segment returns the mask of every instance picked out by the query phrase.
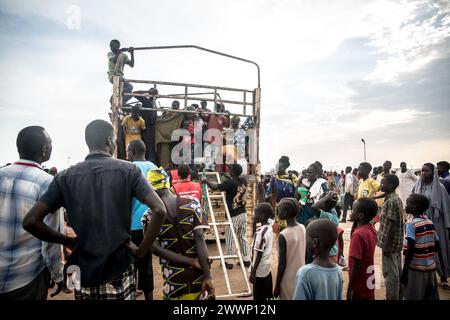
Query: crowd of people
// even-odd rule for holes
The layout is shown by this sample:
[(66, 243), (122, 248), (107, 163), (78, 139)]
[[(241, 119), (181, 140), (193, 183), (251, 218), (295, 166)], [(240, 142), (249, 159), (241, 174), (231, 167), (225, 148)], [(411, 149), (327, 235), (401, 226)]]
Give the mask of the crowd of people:
[[(237, 164), (230, 165), (230, 178), (217, 185), (205, 180), (202, 188), (199, 174), (184, 164), (169, 172), (145, 159), (146, 147), (142, 140), (131, 140), (127, 147), (127, 161), (112, 158), (116, 147), (116, 139), (112, 125), (104, 120), (94, 120), (85, 129), (85, 140), (90, 151), (85, 160), (53, 176), (43, 170), (42, 163), (48, 161), (52, 152), (52, 141), (45, 129), (38, 126), (26, 127), (19, 132), (16, 142), (20, 160), (0, 169), (0, 299), (12, 300), (29, 299), (46, 300), (49, 288), (57, 284), (56, 294), (74, 289), (75, 299), (83, 300), (114, 299), (135, 299), (140, 293), (148, 300), (153, 299), (153, 285), (152, 254), (159, 256), (163, 279), (162, 298), (170, 300), (210, 299), (215, 297), (204, 234), (204, 230), (210, 228), (204, 208), (203, 189), (208, 184), (211, 188), (227, 192), (227, 204), (231, 216), (245, 226), (245, 201), (242, 189), (245, 182), (241, 177), (242, 167)], [(227, 240), (228, 252), (235, 250), (228, 231)], [(250, 267), (250, 260), (246, 258), (245, 265)], [(74, 270), (71, 266), (78, 266), (78, 271)], [(63, 286), (72, 283), (72, 288)]]
[[(252, 117), (247, 117), (242, 124), (240, 116), (232, 116), (219, 97), (211, 111), (206, 100), (201, 100), (199, 104), (193, 103), (181, 110), (179, 100), (172, 100), (170, 109), (157, 107), (158, 90), (152, 87), (147, 90), (133, 90), (132, 83), (124, 82), (122, 93), (137, 95), (123, 95), (119, 116), (122, 125), (118, 127), (117, 148), (117, 155), (119, 159), (127, 159), (126, 150), (129, 143), (134, 140), (142, 140), (146, 146), (145, 159), (170, 170), (174, 167), (172, 152), (178, 143), (182, 148), (177, 152), (181, 162), (190, 164), (191, 168), (202, 163), (220, 173), (228, 171), (228, 166), (224, 166), (225, 163), (240, 163), (246, 173), (249, 161), (248, 136), (247, 131), (254, 126)], [(115, 39), (110, 42), (110, 51), (108, 55), (108, 79), (112, 84), (114, 75), (124, 79), (124, 65), (134, 67), (134, 48), (120, 48), (120, 42)], [(178, 129), (184, 129), (186, 134), (177, 141), (172, 141), (172, 133)], [(222, 157), (222, 161), (205, 159), (203, 150), (208, 150), (212, 158)], [(127, 52), (131, 53), (131, 58), (128, 57)], [(130, 100), (135, 97), (136, 101)]]
[[(240, 116), (231, 116), (222, 103), (217, 103), (213, 111), (225, 114), (210, 114), (206, 101), (202, 101), (201, 107), (195, 104), (186, 108), (190, 113), (176, 113), (166, 112), (159, 116), (151, 109), (156, 108), (154, 104), (147, 108), (143, 108), (141, 104), (135, 104), (129, 108), (129, 115), (127, 107), (122, 108), (125, 112), (122, 116), (117, 139), (117, 156), (121, 159), (127, 159), (126, 148), (132, 140), (142, 140), (146, 147), (145, 159), (170, 170), (176, 167), (175, 163), (188, 163), (193, 170), (203, 165), (220, 173), (224, 172), (229, 173), (229, 167), (223, 164), (239, 163), (244, 167), (245, 173), (249, 171), (250, 163), (249, 159), (250, 155), (248, 144), (250, 138), (248, 132), (254, 125), (249, 117), (242, 125)], [(173, 139), (173, 133), (180, 129), (180, 134), (184, 133), (175, 142)], [(179, 103), (176, 99), (171, 106), (173, 110), (179, 110)], [(177, 157), (177, 162), (173, 157), (174, 152)]]
[[(260, 288), (267, 291), (266, 298), (279, 297), (286, 300), (282, 283), (295, 284), (294, 290), (285, 284), (290, 289), (287, 299), (300, 299), (315, 300), (343, 298), (343, 271), (348, 271), (347, 300), (375, 299), (375, 272), (374, 256), (376, 247), (382, 248), (382, 274), (388, 300), (411, 299), (439, 299), (436, 272), (442, 289), (450, 289), (447, 279), (450, 271), (450, 217), (449, 162), (441, 161), (436, 164), (426, 163), (422, 166), (419, 176), (407, 169), (406, 162), (401, 162), (399, 170), (392, 170), (392, 163), (386, 160), (381, 167), (372, 168), (371, 164), (364, 162), (354, 169), (348, 167), (340, 173), (323, 171), (321, 162), (315, 162), (299, 174), (297, 170), (289, 170), (289, 157), (282, 156), (278, 162), (276, 175), (261, 175), (257, 188), (257, 206), (255, 210), (255, 219), (258, 211), (270, 204), (273, 220), (264, 220), (263, 225), (272, 225), (272, 232), (278, 233), (278, 272), (273, 292), (269, 294), (262, 283), (254, 280), (256, 293)], [(348, 258), (344, 258), (343, 241), (343, 224), (352, 221)], [(295, 271), (284, 272), (291, 265)], [(347, 221), (347, 214), (350, 209), (352, 213)]]
[[(84, 161), (52, 176), (41, 168), (43, 163), (49, 160), (52, 150), (51, 139), (45, 129), (37, 126), (27, 127), (20, 131), (17, 138), (19, 160), (0, 169), (0, 299), (46, 299), (51, 286), (57, 284), (57, 294), (67, 283), (67, 272), (74, 284), (75, 299), (134, 299), (141, 293), (148, 300), (153, 299), (152, 254), (159, 256), (163, 279), (162, 298), (172, 300), (212, 299), (215, 295), (204, 232), (209, 226), (203, 197), (205, 187), (225, 192), (228, 207), (253, 288), (254, 299), (343, 299), (343, 272), (348, 271), (347, 300), (374, 299), (376, 270), (374, 260), (375, 246), (381, 247), (382, 267), (387, 299), (439, 299), (437, 275), (442, 288), (450, 289), (447, 281), (450, 263), (449, 242), (450, 217), (449, 174), (450, 165), (445, 161), (423, 164), (420, 177), (410, 174), (403, 162), (397, 174), (392, 173), (392, 164), (386, 160), (381, 171), (375, 175), (370, 164), (363, 161), (355, 170), (348, 166), (342, 174), (324, 173), (321, 162), (315, 162), (300, 174), (290, 169), (289, 157), (281, 157), (277, 166), (277, 174), (271, 177), (262, 176), (257, 188), (257, 204), (252, 214), (245, 210), (245, 181), (240, 164), (229, 165), (231, 175), (219, 183), (212, 183), (184, 164), (169, 172), (145, 159), (146, 146), (141, 140), (130, 141), (127, 150), (128, 162), (111, 158), (116, 146), (113, 126), (102, 120), (95, 120), (86, 127), (85, 138), (90, 152)], [(348, 256), (345, 260), (342, 223), (346, 223), (349, 209), (352, 226)], [(274, 239), (278, 241), (277, 275), (272, 283), (272, 252)], [(254, 229), (251, 247), (246, 244), (247, 215), (253, 216)], [(236, 250), (228, 232), (226, 243), (228, 257)], [(77, 266), (79, 271), (68, 271), (66, 266)], [(226, 268), (233, 269), (233, 263), (226, 261)]]

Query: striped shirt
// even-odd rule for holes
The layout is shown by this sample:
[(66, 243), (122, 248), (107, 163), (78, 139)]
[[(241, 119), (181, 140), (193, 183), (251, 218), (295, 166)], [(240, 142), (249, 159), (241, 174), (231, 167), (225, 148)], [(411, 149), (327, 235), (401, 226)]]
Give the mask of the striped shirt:
[(254, 235), (252, 246), (252, 264), (253, 266), (256, 260), (257, 252), (261, 252), (262, 254), (261, 260), (255, 273), (256, 277), (263, 278), (269, 275), (271, 271), (272, 253), (272, 244), (273, 232), (271, 224), (267, 224), (260, 226), (258, 226)]
[(412, 269), (424, 271), (434, 270), (436, 267), (436, 250), (435, 245), (436, 241), (439, 241), (434, 225), (425, 215), (415, 217), (409, 216), (409, 217), (405, 226), (405, 243), (404, 241), (405, 253), (407, 248), (407, 238), (415, 241), (414, 253), (413, 258), (410, 264), (410, 268)]
[[(39, 164), (26, 160), (20, 160), (13, 164), (0, 169), (0, 293), (7, 293), (25, 286), (34, 280), (47, 265), (53, 280), (57, 282), (62, 281), (62, 246), (57, 244), (50, 244), (37, 239), (23, 229), (22, 224), (25, 215), (45, 192), (53, 177), (42, 170)], [(62, 212), (51, 214), (46, 217), (44, 222), (53, 229), (61, 232), (63, 219)]]

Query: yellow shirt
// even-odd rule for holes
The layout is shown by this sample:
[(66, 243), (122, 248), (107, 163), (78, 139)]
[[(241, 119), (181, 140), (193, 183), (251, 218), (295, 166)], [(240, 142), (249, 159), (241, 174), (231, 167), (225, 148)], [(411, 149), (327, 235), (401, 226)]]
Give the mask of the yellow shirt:
[(122, 124), (124, 126), (125, 130), (125, 147), (127, 147), (130, 142), (134, 140), (141, 140), (141, 132), (146, 129), (145, 124), (145, 122), (141, 116), (138, 121), (134, 120), (130, 114), (123, 119)]
[(374, 196), (380, 189), (380, 183), (375, 180), (371, 178), (368, 178), (368, 179), (361, 181), (358, 188), (357, 199), (364, 198), (370, 198)]
[[(380, 199), (376, 199), (376, 200), (378, 207), (383, 207), (384, 202), (384, 198), (378, 198)], [(377, 175), (377, 177), (376, 181), (381, 184), (381, 182), (384, 177), (384, 172), (382, 173)], [(380, 191), (376, 194), (377, 196), (382, 194), (382, 192)]]

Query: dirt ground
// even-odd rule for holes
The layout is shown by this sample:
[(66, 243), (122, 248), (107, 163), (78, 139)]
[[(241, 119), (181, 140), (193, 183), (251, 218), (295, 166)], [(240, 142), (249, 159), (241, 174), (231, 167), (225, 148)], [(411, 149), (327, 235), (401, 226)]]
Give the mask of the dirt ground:
[[(232, 293), (239, 293), (247, 291), (241, 267), (235, 264), (233, 269), (228, 271), (229, 280)], [(211, 268), (216, 291), (216, 295), (225, 295), (228, 293), (222, 269), (219, 261), (214, 261)], [(385, 300), (385, 291), (383, 278), (381, 272), (381, 250), (377, 246), (375, 253), (376, 272), (378, 272), (379, 278), (379, 287), (375, 289), (375, 295), (377, 300)], [(153, 256), (154, 283), (154, 299), (157, 300), (161, 299), (162, 293), (162, 276), (157, 257)], [(347, 258), (349, 245), (351, 223), (348, 222), (339, 226), (345, 230), (344, 235), (345, 248), (344, 246), (345, 257)], [(274, 282), (277, 272), (277, 238), (274, 236), (273, 243), (272, 274)], [(74, 297), (73, 293), (69, 294), (63, 293), (53, 298), (48, 297), (51, 300), (72, 300)], [(210, 256), (218, 255), (218, 249), (215, 242), (208, 242), (208, 248)], [(441, 300), (450, 300), (450, 291), (446, 290), (440, 289), (440, 296)], [(345, 299), (346, 288), (348, 281), (348, 272), (343, 270), (344, 278), (344, 287), (343, 294)], [(233, 297), (227, 298), (233, 300), (237, 299), (241, 300), (252, 299), (251, 295), (250, 297)], [(136, 299), (143, 300), (143, 294)], [(225, 249), (225, 245), (222, 241), (222, 248)]]

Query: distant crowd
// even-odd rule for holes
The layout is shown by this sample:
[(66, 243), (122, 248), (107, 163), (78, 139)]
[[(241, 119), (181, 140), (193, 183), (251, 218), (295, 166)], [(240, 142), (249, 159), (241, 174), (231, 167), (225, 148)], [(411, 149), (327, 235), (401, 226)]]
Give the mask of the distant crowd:
[[(371, 164), (364, 162), (356, 168), (348, 167), (340, 173), (323, 171), (321, 162), (316, 161), (300, 174), (294, 170), (288, 170), (290, 164), (288, 156), (282, 156), (278, 162), (276, 175), (262, 175), (257, 188), (257, 199), (259, 203), (255, 210), (255, 220), (263, 226), (256, 230), (270, 236), (272, 232), (278, 233), (278, 270), (273, 293), (268, 290), (271, 274), (266, 274), (265, 298), (280, 297), (284, 299), (305, 299), (309, 300), (342, 299), (343, 280), (342, 271), (348, 271), (349, 275), (346, 298), (356, 300), (374, 299), (376, 271), (374, 260), (375, 246), (380, 247), (382, 252), (382, 270), (386, 291), (386, 299), (391, 300), (407, 299), (412, 300), (439, 299), (436, 271), (443, 289), (450, 289), (448, 278), (450, 263), (450, 164), (445, 160), (436, 164), (424, 163), (419, 176), (407, 169), (406, 162), (400, 163), (400, 170), (393, 172), (391, 161), (385, 161), (382, 167), (372, 168)], [(344, 256), (343, 224), (351, 220), (350, 245), (347, 260)], [(269, 262), (271, 246), (268, 238), (265, 242), (267, 250), (264, 254)], [(257, 219), (259, 209), (269, 213), (266, 220)], [(283, 295), (283, 286), (289, 287), (288, 295)], [(352, 213), (347, 220), (349, 209)], [(378, 230), (374, 227), (379, 223)]]

